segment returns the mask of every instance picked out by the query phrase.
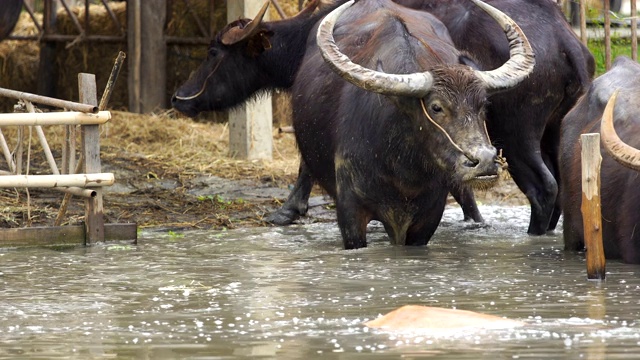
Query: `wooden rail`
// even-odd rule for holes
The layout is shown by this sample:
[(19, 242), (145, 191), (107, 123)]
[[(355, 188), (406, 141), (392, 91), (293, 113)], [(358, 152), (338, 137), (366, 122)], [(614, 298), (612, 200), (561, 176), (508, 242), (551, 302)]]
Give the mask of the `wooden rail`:
[[(99, 111), (95, 78), (93, 74), (78, 74), (80, 103), (66, 101), (0, 88), (0, 96), (6, 96), (26, 102), (27, 113), (0, 114), (0, 126), (27, 126), (35, 128), (53, 175), (37, 175), (21, 174), (22, 163), (21, 152), (17, 151), (15, 161), (0, 130), (0, 144), (10, 171), (0, 171), (0, 188), (26, 188), (35, 187), (61, 189), (67, 192), (61, 210), (66, 207), (68, 195), (81, 195), (85, 200), (85, 220), (81, 232), (75, 227), (61, 226), (29, 228), (0, 229), (0, 246), (21, 246), (70, 244), (91, 244), (111, 240), (137, 240), (137, 224), (104, 224), (102, 187), (114, 184), (114, 174), (101, 172), (99, 125), (111, 120), (111, 113), (107, 111)], [(76, 174), (75, 166), (67, 166), (66, 173), (61, 175), (44, 136), (41, 125), (62, 125), (74, 128), (80, 126), (82, 143), (81, 147), (82, 173)], [(37, 113), (31, 101), (51, 106), (55, 106), (84, 111), (67, 111), (43, 113)], [(76, 149), (72, 147), (63, 152), (71, 159), (62, 159), (65, 164), (74, 163)], [(101, 103), (106, 104), (115, 79), (110, 79)], [(114, 68), (119, 70), (125, 55), (121, 53)], [(68, 131), (67, 136), (75, 137), (75, 132)], [(70, 139), (66, 139), (65, 144), (74, 144)]]

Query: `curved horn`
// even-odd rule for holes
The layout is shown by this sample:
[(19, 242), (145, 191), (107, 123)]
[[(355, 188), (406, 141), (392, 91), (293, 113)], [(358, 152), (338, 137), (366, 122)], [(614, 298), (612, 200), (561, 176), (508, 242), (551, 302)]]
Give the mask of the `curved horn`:
[(389, 74), (368, 69), (352, 62), (347, 56), (341, 53), (335, 42), (333, 35), (333, 29), (340, 15), (348, 8), (354, 4), (354, 0), (350, 0), (334, 10), (321, 21), (316, 38), (321, 54), (329, 66), (338, 74), (346, 80), (359, 87), (369, 91), (390, 95), (421, 97), (425, 97), (433, 83), (433, 77), (430, 72), (417, 73), (411, 74)]
[(240, 28), (239, 26), (232, 28), (224, 34), (221, 38), (221, 42), (225, 45), (232, 45), (241, 41), (253, 35), (257, 31), (260, 24), (270, 4), (270, 0), (267, 0), (255, 18), (244, 27)]
[(488, 71), (476, 71), (476, 75), (483, 80), (488, 90), (496, 90), (503, 89), (515, 86), (527, 77), (532, 72), (535, 65), (535, 57), (531, 45), (521, 29), (512, 19), (502, 12), (495, 8), (479, 0), (471, 0), (479, 7), (489, 14), (501, 27), (505, 33), (509, 42), (510, 54), (510, 59), (500, 67), (494, 70)]
[(605, 149), (615, 160), (624, 166), (635, 170), (640, 171), (640, 150), (634, 148), (626, 144), (620, 139), (615, 130), (613, 122), (613, 114), (615, 104), (619, 90), (615, 90), (608, 102), (605, 108), (601, 123), (601, 139)]

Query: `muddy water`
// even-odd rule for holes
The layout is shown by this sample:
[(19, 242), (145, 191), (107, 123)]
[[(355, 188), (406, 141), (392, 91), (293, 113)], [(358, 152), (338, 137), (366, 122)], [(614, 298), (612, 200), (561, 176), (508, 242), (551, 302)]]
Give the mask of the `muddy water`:
[[(278, 228), (199, 232), (142, 232), (139, 246), (109, 245), (88, 248), (0, 250), (0, 358), (69, 359), (183, 359), (381, 359), (412, 358), (445, 359), (517, 358), (526, 359), (631, 359), (640, 357), (640, 267), (609, 261), (606, 283), (587, 282), (583, 255), (562, 252), (561, 233), (540, 237), (527, 237), (528, 209), (523, 207), (482, 207), (481, 211), (491, 226), (478, 228), (460, 222), (460, 209), (448, 209), (440, 229), (426, 248), (391, 247), (380, 226), (370, 226), (370, 247), (354, 251), (343, 251), (335, 223)], [(363, 327), (362, 322), (406, 304), (419, 304), (477, 311), (522, 320), (527, 326), (518, 329), (421, 333), (386, 332)]]

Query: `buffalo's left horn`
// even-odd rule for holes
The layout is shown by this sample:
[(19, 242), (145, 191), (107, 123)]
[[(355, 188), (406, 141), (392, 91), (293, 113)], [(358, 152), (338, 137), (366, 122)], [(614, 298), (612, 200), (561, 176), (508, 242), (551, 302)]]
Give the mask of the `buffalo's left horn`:
[(221, 42), (225, 45), (232, 45), (237, 43), (254, 35), (258, 28), (270, 4), (270, 0), (267, 0), (255, 18), (244, 27), (240, 28), (239, 26), (232, 28), (225, 33), (221, 38)]
[(354, 0), (350, 0), (334, 10), (323, 19), (319, 27), (316, 38), (321, 53), (327, 64), (338, 74), (346, 80), (359, 87), (369, 91), (390, 95), (421, 97), (425, 97), (433, 83), (433, 77), (430, 72), (398, 75), (375, 71), (361, 66), (350, 61), (348, 57), (341, 53), (335, 42), (333, 35), (333, 29), (340, 15), (349, 7), (354, 4)]
[(613, 116), (615, 104), (619, 90), (615, 90), (608, 102), (605, 108), (601, 123), (601, 140), (606, 151), (618, 162), (624, 166), (635, 170), (640, 171), (640, 150), (633, 148), (622, 141), (616, 133), (613, 122)]
[(510, 54), (509, 60), (499, 68), (489, 71), (476, 71), (477, 76), (483, 80), (488, 90), (498, 90), (513, 87), (522, 81), (532, 72), (535, 65), (535, 58), (533, 50), (529, 42), (521, 28), (508, 16), (494, 7), (479, 0), (471, 0), (479, 7), (489, 14), (502, 28), (509, 42)]

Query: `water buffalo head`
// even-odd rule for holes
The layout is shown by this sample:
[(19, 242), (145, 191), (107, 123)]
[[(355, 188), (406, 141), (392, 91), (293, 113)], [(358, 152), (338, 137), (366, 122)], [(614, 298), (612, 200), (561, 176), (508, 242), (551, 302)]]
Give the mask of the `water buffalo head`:
[(203, 111), (215, 111), (229, 108), (238, 105), (261, 87), (264, 75), (255, 64), (258, 55), (270, 47), (270, 33), (260, 25), (268, 7), (267, 1), (258, 14), (253, 20), (247, 19), (240, 19), (229, 24), (217, 34), (215, 39), (210, 43), (206, 59), (200, 65), (190, 77), (174, 94), (171, 101), (174, 108), (189, 116), (194, 116)]
[[(284, 88), (289, 87), (298, 66), (290, 64), (302, 58), (296, 52), (304, 53), (306, 35), (301, 35), (303, 26), (311, 27), (315, 9), (321, 4), (320, 0), (315, 0), (310, 2), (304, 10), (294, 17), (281, 21), (262, 21), (271, 1), (266, 2), (254, 19), (240, 19), (229, 24), (219, 32), (209, 46), (207, 56), (191, 76), (175, 93), (172, 98), (172, 107), (190, 116), (194, 116), (203, 111), (221, 111), (240, 105), (248, 99), (259, 95), (272, 88)], [(295, 41), (304, 41), (301, 45)], [(329, 7), (325, 3), (322, 8)]]
[(615, 90), (606, 105), (603, 115), (601, 125), (601, 137), (605, 150), (619, 163), (624, 166), (640, 172), (640, 150), (633, 148), (622, 141), (619, 137), (614, 127), (613, 121), (614, 117), (614, 109), (619, 90)]
[[(418, 137), (413, 134), (407, 134), (407, 139), (418, 139), (419, 144), (437, 165), (452, 176), (453, 183), (461, 183), (477, 187), (489, 187), (496, 183), (503, 161), (491, 144), (485, 125), (485, 109), (487, 94), (513, 87), (523, 80), (532, 72), (535, 62), (532, 48), (522, 31), (514, 21), (498, 10), (478, 0), (471, 0), (489, 14), (502, 28), (510, 45), (510, 59), (499, 68), (489, 71), (479, 71), (467, 65), (438, 62), (430, 64), (421, 64), (422, 72), (407, 74), (389, 74), (382, 71), (369, 69), (354, 63), (338, 49), (333, 36), (333, 29), (340, 15), (353, 4), (353, 0), (341, 6), (323, 19), (318, 30), (317, 41), (322, 55), (328, 65), (344, 79), (365, 90), (389, 96), (392, 101), (412, 122), (415, 132), (422, 132), (424, 136)], [(391, 57), (383, 60), (397, 61)]]

